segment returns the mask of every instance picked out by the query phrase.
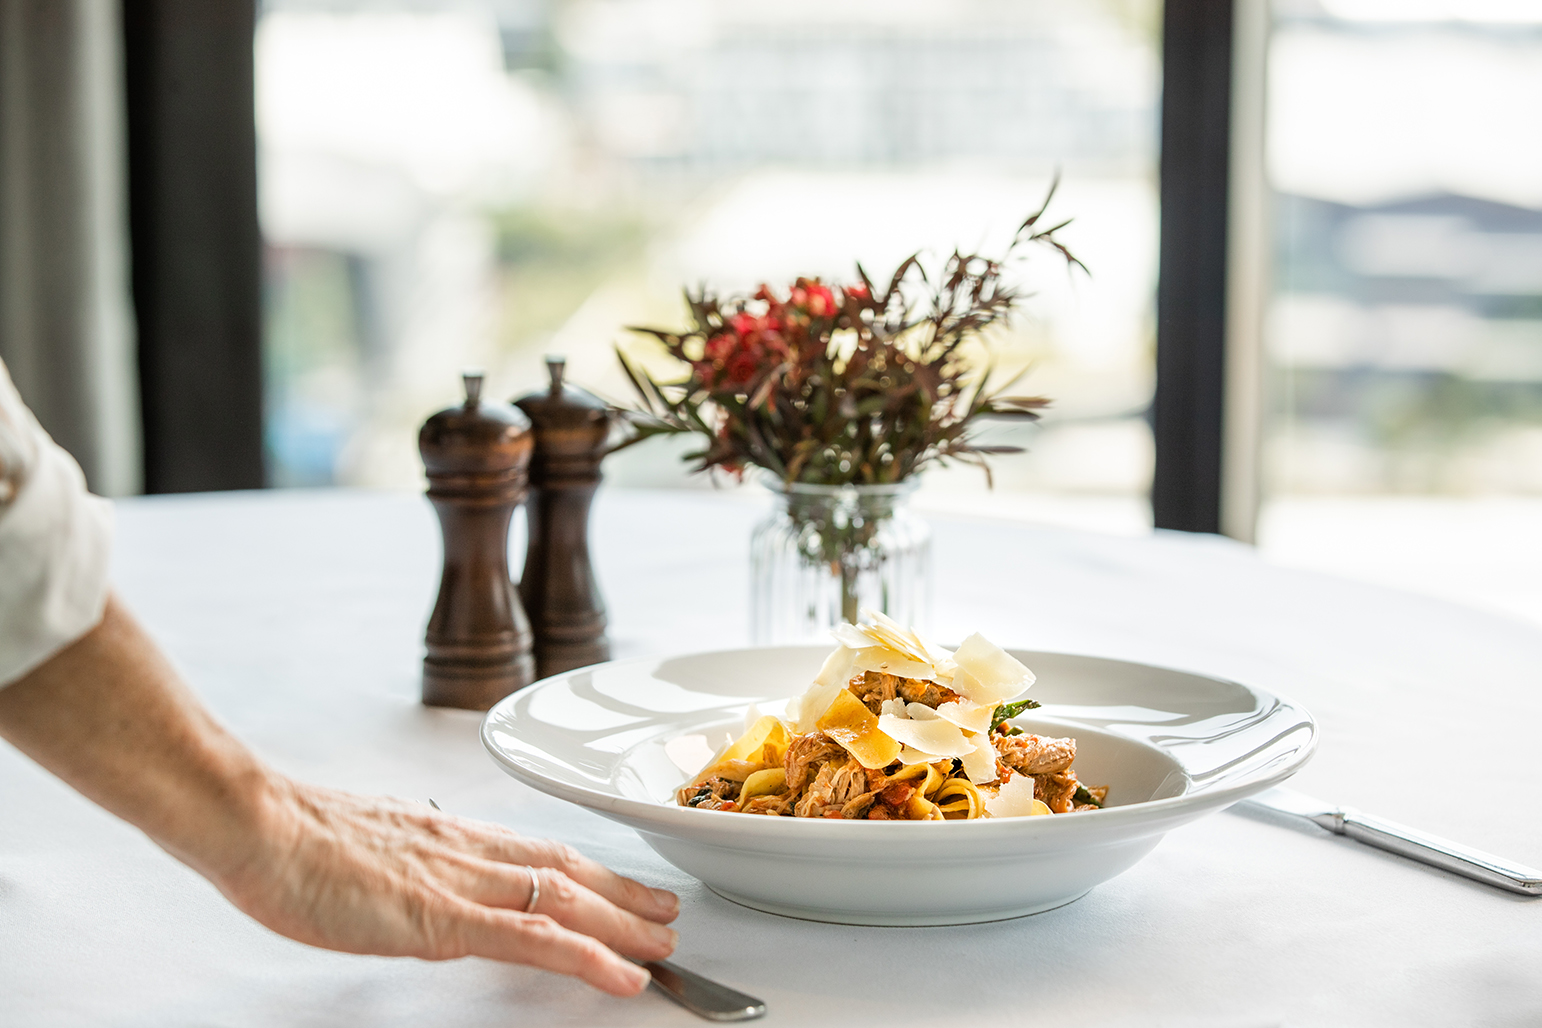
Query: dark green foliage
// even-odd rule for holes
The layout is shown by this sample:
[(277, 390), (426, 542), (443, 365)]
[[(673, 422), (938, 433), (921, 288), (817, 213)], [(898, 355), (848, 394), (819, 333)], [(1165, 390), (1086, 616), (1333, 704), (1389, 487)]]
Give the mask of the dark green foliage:
[(979, 418), (1037, 419), (1048, 399), (1006, 394), (1016, 380), (993, 385), (989, 368), (975, 368), (960, 350), (964, 343), (1007, 318), (1025, 295), (1001, 280), (1005, 264), (1031, 243), (1052, 249), (1071, 266), (1083, 266), (1054, 236), (1067, 223), (1039, 227), (1054, 187), (1042, 208), (1025, 220), (1001, 259), (954, 252), (936, 275), (929, 275), (917, 254), (904, 261), (880, 289), (859, 264), (856, 283), (830, 288), (817, 279), (798, 279), (783, 298), (764, 286), (752, 296), (716, 297), (704, 291), (687, 295), (694, 325), (684, 333), (640, 327), (687, 367), (679, 380), (660, 382), (618, 353), (642, 404), (626, 413), (633, 431), (618, 449), (657, 435), (696, 434), (704, 447), (688, 456), (700, 471), (716, 467), (738, 474), (755, 465), (788, 483), (877, 485), (903, 481), (933, 462), (962, 461), (988, 470), (987, 457), (1021, 448), (977, 444), (971, 436)]

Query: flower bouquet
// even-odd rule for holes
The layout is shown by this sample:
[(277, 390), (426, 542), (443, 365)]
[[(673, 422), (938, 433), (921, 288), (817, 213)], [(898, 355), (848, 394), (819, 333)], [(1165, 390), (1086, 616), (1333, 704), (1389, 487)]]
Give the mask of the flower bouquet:
[(995, 385), (990, 362), (967, 345), (1009, 316), (1026, 295), (1002, 278), (1008, 264), (1030, 246), (1046, 246), (1070, 265), (1083, 266), (1054, 235), (1069, 222), (1041, 227), (1054, 187), (1042, 207), (1024, 221), (1000, 258), (955, 251), (930, 273), (918, 252), (902, 262), (881, 288), (858, 263), (855, 281), (839, 284), (799, 277), (784, 294), (763, 285), (754, 294), (719, 296), (704, 289), (686, 295), (693, 325), (685, 331), (633, 328), (657, 341), (678, 362), (679, 376), (660, 380), (618, 349), (618, 355), (642, 403), (624, 413), (632, 429), (618, 449), (661, 435), (697, 435), (704, 445), (686, 456), (701, 471), (720, 470), (740, 478), (748, 468), (762, 468), (779, 496), (779, 512), (755, 531), (755, 641), (793, 641), (843, 621), (855, 623), (860, 607), (873, 607), (908, 625), (923, 622), (928, 559), (927, 530), (902, 504), (922, 470), (954, 461), (978, 465), (989, 479), (988, 456), (1021, 451), (1019, 447), (982, 444), (976, 436), (983, 418), (1037, 419), (1048, 399), (1008, 394), (1017, 378)]

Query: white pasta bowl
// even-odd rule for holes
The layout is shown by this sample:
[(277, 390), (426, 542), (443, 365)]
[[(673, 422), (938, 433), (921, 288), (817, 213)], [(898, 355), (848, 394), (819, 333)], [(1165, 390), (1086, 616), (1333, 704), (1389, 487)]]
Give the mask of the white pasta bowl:
[(735, 650), (605, 663), (554, 676), (511, 695), (490, 710), (481, 729), (484, 745), (508, 774), (540, 791), (576, 803), (633, 828), (658, 854), (729, 900), (772, 913), (829, 922), (871, 925), (929, 925), (970, 923), (1022, 916), (1064, 905), (1138, 862), (1169, 830), (1277, 784), (1298, 770), (1316, 746), (1316, 724), (1307, 712), (1283, 698), (1238, 683), (1162, 668), (1088, 656), (1010, 651), (1039, 676), (1030, 694), (1044, 705), (1014, 722), (1036, 733), (1074, 736), (1079, 744), (1074, 768), (1083, 783), (1110, 786), (1105, 809), (1063, 815), (939, 822), (857, 821), (765, 816), (677, 807), (673, 792), (691, 776), (676, 763), (685, 738), (702, 735), (714, 745), (741, 731), (752, 703), (763, 713), (780, 713), (786, 700), (801, 693), (818, 671), (829, 647), (811, 646)]

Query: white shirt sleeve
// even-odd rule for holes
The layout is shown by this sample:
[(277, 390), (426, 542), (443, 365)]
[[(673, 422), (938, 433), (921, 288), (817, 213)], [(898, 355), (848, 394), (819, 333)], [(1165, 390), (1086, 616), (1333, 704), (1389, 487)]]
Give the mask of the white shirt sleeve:
[(52, 441), (25, 406), (0, 361), (0, 688), (18, 679), (91, 630), (101, 619), (108, 591), (108, 570), (112, 533), (112, 511), (109, 503), (88, 493), (81, 470), (71, 456)]

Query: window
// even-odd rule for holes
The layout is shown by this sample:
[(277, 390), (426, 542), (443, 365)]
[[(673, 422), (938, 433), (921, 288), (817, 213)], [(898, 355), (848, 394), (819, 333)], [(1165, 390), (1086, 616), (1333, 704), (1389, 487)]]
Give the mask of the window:
[[(566, 354), (572, 378), (616, 400), (629, 398), (611, 347), (640, 345), (623, 326), (682, 322), (681, 286), (703, 283), (734, 290), (810, 272), (844, 279), (856, 259), (879, 275), (916, 248), (999, 248), (1060, 170), (1063, 184), (1052, 210), (1077, 220), (1064, 236), (1093, 271), (1088, 279), (1036, 257), (1023, 272), (1037, 294), (1014, 333), (998, 341), (1008, 369), (1031, 367), (1022, 389), (1056, 399), (1044, 424), (1009, 437), (1032, 452), (999, 460), (994, 497), (970, 468), (928, 474), (924, 503), (1055, 517), (1135, 532), (1149, 525), (1150, 435), (1145, 418), (1152, 390), (1160, 8), (1153, 0), (824, 2), (585, 0), (468, 4), (267, 3), (256, 42), (263, 226), (267, 244), (268, 449), (276, 483), (413, 485), (419, 478), (412, 430), (432, 410), (452, 400), (462, 365), (486, 366), (493, 396), (537, 387), (545, 352)], [(677, 455), (660, 442), (629, 451), (606, 465), (613, 483), (688, 485)]]
[(1268, 165), (1276, 197), (1274, 284), (1265, 333), (1273, 410), (1266, 431), (1266, 504), (1259, 537), (1266, 550), (1295, 561), (1542, 615), (1542, 596), (1517, 583), (1542, 568), (1534, 524), (1542, 487), (1542, 134), (1542, 11), (1536, 4), (1374, 0), (1278, 1), (1269, 56)]

